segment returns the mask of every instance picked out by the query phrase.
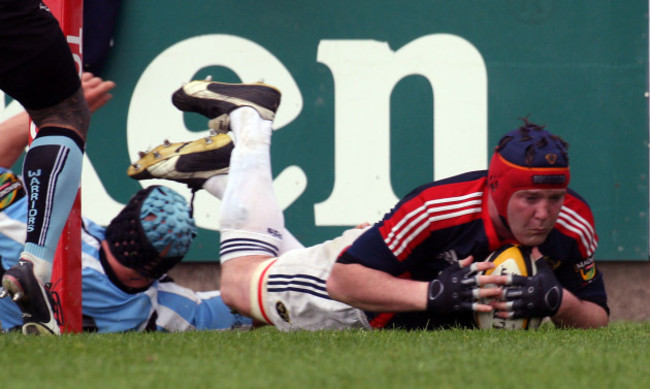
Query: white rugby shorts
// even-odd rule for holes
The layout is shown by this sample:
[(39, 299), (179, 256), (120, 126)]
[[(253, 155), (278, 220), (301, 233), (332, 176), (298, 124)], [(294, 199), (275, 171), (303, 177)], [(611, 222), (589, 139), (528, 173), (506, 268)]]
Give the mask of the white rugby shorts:
[(253, 316), (257, 319), (273, 325), (281, 331), (362, 328), (371, 328), (364, 311), (330, 298), (326, 290), (326, 281), (340, 252), (351, 244), (366, 229), (351, 229), (346, 231), (339, 237), (314, 246), (289, 251), (276, 258), (267, 260), (258, 266), (251, 283), (251, 306)]

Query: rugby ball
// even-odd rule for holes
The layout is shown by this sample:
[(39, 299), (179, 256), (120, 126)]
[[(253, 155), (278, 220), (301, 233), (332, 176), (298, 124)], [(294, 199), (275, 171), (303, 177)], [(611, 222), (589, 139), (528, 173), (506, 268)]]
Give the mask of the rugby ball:
[[(496, 266), (492, 269), (487, 270), (482, 274), (489, 275), (495, 274), (500, 275), (505, 275), (512, 274), (524, 276), (531, 276), (536, 274), (536, 267), (535, 262), (529, 249), (521, 246), (509, 244), (495, 251), (488, 256), (485, 261), (493, 262)], [(495, 316), (495, 311), (490, 312), (477, 312), (475, 315), (475, 320), (478, 327), (482, 329), (505, 329), (509, 330), (524, 329), (534, 329), (540, 326), (541, 318), (505, 319)], [(486, 303), (490, 301), (486, 299), (481, 302)], [(482, 287), (487, 287), (494, 286), (489, 284)]]

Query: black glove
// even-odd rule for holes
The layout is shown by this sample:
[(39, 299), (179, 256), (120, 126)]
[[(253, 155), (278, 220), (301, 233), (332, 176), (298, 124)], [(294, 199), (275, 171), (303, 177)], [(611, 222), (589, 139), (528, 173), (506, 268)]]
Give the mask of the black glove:
[(478, 280), (474, 264), (462, 268), (457, 264), (453, 264), (444, 269), (439, 273), (437, 278), (430, 282), (428, 295), (427, 310), (440, 313), (447, 313), (466, 312), (474, 310), (475, 296), (477, 296), (479, 289)]
[(536, 262), (537, 272), (534, 276), (528, 277), (516, 275), (511, 275), (511, 281), (507, 284), (512, 286), (505, 289), (504, 294), (505, 300), (510, 302), (508, 305), (508, 311), (511, 319), (553, 316), (556, 314), (562, 301), (563, 289), (552, 271), (545, 260), (541, 259)]

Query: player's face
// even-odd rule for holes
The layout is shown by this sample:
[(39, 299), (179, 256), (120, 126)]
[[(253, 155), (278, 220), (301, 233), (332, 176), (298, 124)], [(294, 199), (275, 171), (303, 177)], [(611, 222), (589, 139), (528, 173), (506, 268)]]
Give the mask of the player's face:
[(566, 193), (566, 189), (528, 189), (515, 192), (512, 196), (508, 204), (507, 213), (510, 229), (516, 240), (523, 245), (532, 247), (543, 243), (553, 228), (558, 217), (561, 208), (564, 202), (564, 198)]

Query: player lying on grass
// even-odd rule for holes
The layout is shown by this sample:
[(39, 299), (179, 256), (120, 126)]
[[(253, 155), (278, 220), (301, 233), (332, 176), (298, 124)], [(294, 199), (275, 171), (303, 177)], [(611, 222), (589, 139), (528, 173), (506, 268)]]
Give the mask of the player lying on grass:
[[(182, 111), (202, 113), (213, 123), (228, 121), (236, 147), (223, 148), (223, 154), (231, 153), (229, 174), (210, 177), (202, 186), (216, 196), (226, 183), (221, 208), (221, 290), (224, 301), (238, 312), (282, 329), (383, 328), (427, 329), (454, 326), (474, 327), (473, 312), (497, 309), (499, 317), (550, 317), (557, 325), (582, 328), (605, 326), (608, 322), (608, 309), (602, 275), (596, 269), (592, 258), (597, 242), (591, 211), (585, 201), (568, 188), (569, 172), (566, 144), (558, 137), (526, 121), (522, 127), (505, 135), (498, 144), (488, 171), (471, 172), (416, 188), (379, 222), (369, 228), (348, 230), (336, 239), (304, 249), (286, 229), (273, 189), (270, 161), (272, 121), (280, 102), (280, 91), (264, 84), (228, 84), (194, 80), (173, 94), (173, 103)], [(133, 178), (165, 178), (183, 182), (211, 169), (208, 154), (161, 146), (135, 163), (128, 171)], [(538, 248), (545, 257), (538, 261), (538, 274), (527, 278), (476, 275), (494, 265), (480, 261), (507, 242)], [(487, 297), (508, 300), (486, 304), (478, 300)]]
[[(83, 329), (87, 331), (116, 332), (135, 330), (156, 330), (173, 331), (245, 328), (250, 327), (251, 320), (232, 313), (222, 300), (219, 291), (196, 293), (173, 282), (165, 273), (181, 260), (189, 248), (195, 232), (195, 224), (185, 199), (169, 188), (157, 186), (141, 190), (133, 196), (121, 212), (104, 228), (87, 219), (83, 219), (82, 242), (82, 293)], [(26, 196), (20, 179), (9, 170), (27, 144), (28, 120), (26, 114), (20, 114), (0, 124), (0, 136), (4, 141), (0, 145), (0, 256), (2, 260), (1, 274), (17, 263), (25, 243), (24, 228), (27, 217)], [(92, 109), (97, 109), (110, 99), (108, 92), (115, 85), (85, 73), (83, 78), (85, 94)], [(20, 329), (24, 322), (19, 307), (9, 298), (0, 299), (0, 319), (4, 330)], [(58, 312), (55, 299), (50, 299), (52, 305)], [(52, 296), (46, 289), (46, 296)]]
[[(395, 208), (340, 255), (327, 282), (327, 289), (332, 297), (369, 311), (416, 311), (408, 315), (416, 321), (437, 320), (441, 312), (471, 313), (473, 301), (467, 298), (465, 288), (452, 285), (454, 277), (465, 277), (466, 270), (454, 266), (454, 258), (472, 257), (480, 261), (490, 252), (508, 242), (537, 248), (544, 258), (537, 261), (538, 273), (532, 277), (516, 280), (516, 289), (504, 291), (509, 301), (492, 303), (501, 318), (551, 317), (555, 325), (582, 328), (607, 326), (609, 312), (602, 275), (596, 269), (593, 257), (597, 242), (593, 216), (587, 203), (576, 193), (568, 188), (570, 176), (567, 144), (559, 137), (525, 120), (524, 125), (500, 138), (487, 171), (471, 172), (431, 183), (415, 189), (397, 204)], [(401, 321), (386, 315), (376, 315), (376, 320)], [(427, 282), (436, 277), (442, 282)]]

